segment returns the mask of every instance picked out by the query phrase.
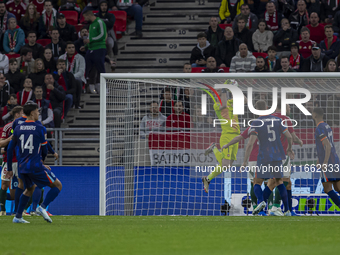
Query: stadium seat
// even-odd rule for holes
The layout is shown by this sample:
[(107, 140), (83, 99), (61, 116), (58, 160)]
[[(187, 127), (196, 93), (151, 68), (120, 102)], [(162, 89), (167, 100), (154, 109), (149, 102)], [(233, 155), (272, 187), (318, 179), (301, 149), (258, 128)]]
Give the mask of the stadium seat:
[(7, 54), (5, 55), (9, 58), (8, 59), (16, 58), (20, 57), (20, 54)]
[(116, 19), (114, 26), (114, 28), (115, 32), (119, 31), (120, 32), (125, 32), (126, 30), (127, 17), (127, 13), (124, 11), (109, 11), (109, 13), (114, 14)]
[(266, 53), (253, 52), (253, 56), (256, 58), (259, 56), (261, 56), (265, 58), (269, 55)]
[(62, 11), (59, 13), (63, 13), (65, 15), (66, 21), (68, 24), (73, 25), (77, 25), (78, 23), (79, 15), (77, 11)]
[[(79, 23), (83, 24), (84, 22), (85, 24), (85, 20), (82, 14), (80, 15), (80, 19)], [(91, 11), (95, 14), (99, 12), (95, 10)]]
[(40, 44), (44, 47), (49, 44), (51, 43), (51, 39), (39, 39), (35, 42), (39, 44)]
[(219, 27), (224, 30), (226, 27), (232, 27), (232, 24), (219, 24)]
[(82, 29), (84, 25), (82, 24), (76, 24), (78, 25), (74, 25), (77, 32), (77, 33)]
[(201, 73), (201, 71), (205, 69), (205, 67), (192, 67), (192, 69), (191, 73)]

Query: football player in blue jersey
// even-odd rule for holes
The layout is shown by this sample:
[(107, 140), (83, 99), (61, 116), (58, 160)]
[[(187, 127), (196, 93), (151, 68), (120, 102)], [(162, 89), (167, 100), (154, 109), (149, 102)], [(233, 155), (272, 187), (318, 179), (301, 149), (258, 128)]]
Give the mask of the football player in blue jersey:
[(44, 166), (43, 162), (47, 154), (46, 128), (36, 122), (39, 116), (39, 112), (38, 105), (34, 103), (24, 105), (24, 113), (27, 117), (26, 121), (20, 125), (16, 127), (13, 134), (12, 141), (9, 145), (7, 153), (8, 161), (8, 171), (6, 175), (9, 179), (13, 175), (12, 168), (13, 149), (15, 148), (18, 162), (19, 177), (23, 182), (26, 189), (20, 197), (20, 199), (17, 212), (13, 220), (14, 223), (30, 223), (22, 218), (22, 213), (30, 197), (33, 193), (36, 184), (40, 189), (48, 185), (51, 189), (47, 194), (42, 204), (36, 209), (36, 213), (43, 216), (43, 217), (47, 222), (52, 223), (51, 219), (46, 212), (46, 208), (59, 194), (62, 188), (62, 184), (51, 171)]
[(340, 163), (338, 155), (337, 155), (333, 140), (333, 134), (332, 130), (328, 124), (323, 121), (324, 112), (322, 108), (315, 108), (313, 111), (312, 116), (316, 124), (315, 137), (317, 152), (318, 159), (317, 163), (321, 168), (321, 178), (325, 194), (326, 192), (334, 203), (340, 208), (340, 200), (335, 191), (340, 192), (340, 175), (339, 171)]
[[(18, 186), (16, 187), (15, 194), (15, 208), (14, 213), (16, 213), (19, 202), (20, 197), (24, 190), (24, 187), (19, 177), (18, 179)], [(43, 193), (42, 189), (38, 188), (37, 187), (34, 191), (32, 198), (32, 202), (34, 205), (38, 204)], [(14, 120), (12, 126), (12, 131), (11, 129), (12, 135), (17, 126), (20, 125), (26, 121), (27, 117), (24, 115)], [(48, 141), (47, 145), (48, 151), (49, 152), (54, 155), (56, 161), (58, 159), (58, 155), (53, 149), (50, 143)], [(27, 101), (26, 104), (31, 104), (35, 102), (29, 101)], [(25, 209), (24, 211), (24, 215), (28, 216)], [(37, 120), (36, 122), (41, 125), (42, 125), (40, 121)], [(30, 205), (30, 204), (29, 202), (26, 207), (27, 209)], [(35, 209), (34, 206), (33, 209)], [(34, 213), (31, 214), (34, 215)]]
[[(278, 188), (284, 205), (284, 216), (291, 216), (289, 209), (287, 191), (282, 179), (284, 170), (282, 164), (282, 162), (286, 157), (280, 138), (281, 134), (284, 134), (288, 141), (287, 155), (292, 159), (294, 159), (294, 154), (292, 150), (292, 137), (287, 128), (281, 124), (281, 119), (272, 115), (268, 115), (264, 116), (261, 116), (253, 122), (249, 131), (250, 133), (250, 137), (246, 148), (243, 167), (247, 167), (250, 153), (256, 140), (258, 140), (259, 146), (259, 153), (257, 159), (257, 168), (255, 172), (254, 185), (254, 192), (258, 200), (258, 206), (253, 211), (253, 215), (267, 216), (263, 210), (266, 206), (266, 202), (272, 191), (276, 187)], [(267, 103), (261, 100), (256, 102), (256, 109), (261, 110), (267, 110)], [(265, 179), (271, 179), (263, 192), (261, 186), (262, 184)]]

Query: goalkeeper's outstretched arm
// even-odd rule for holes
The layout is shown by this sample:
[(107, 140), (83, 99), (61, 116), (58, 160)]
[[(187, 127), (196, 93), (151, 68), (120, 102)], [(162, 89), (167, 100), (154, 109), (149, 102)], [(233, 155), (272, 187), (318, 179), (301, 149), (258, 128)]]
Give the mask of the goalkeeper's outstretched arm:
[(241, 141), (242, 140), (244, 140), (243, 136), (239, 135), (235, 137), (230, 141), (230, 142), (222, 147), (222, 151), (224, 149), (226, 149), (232, 145), (237, 143)]
[(220, 110), (221, 110), (227, 107), (227, 103), (228, 99), (227, 98), (227, 94), (226, 92), (222, 90), (222, 91), (223, 92), (219, 93), (221, 99), (222, 105), (220, 105)]

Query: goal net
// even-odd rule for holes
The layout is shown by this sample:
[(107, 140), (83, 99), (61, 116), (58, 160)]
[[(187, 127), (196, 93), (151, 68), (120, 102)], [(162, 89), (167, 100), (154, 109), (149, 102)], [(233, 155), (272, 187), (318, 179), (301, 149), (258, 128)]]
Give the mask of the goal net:
[[(241, 141), (238, 146), (237, 158), (233, 164), (234, 168), (223, 172), (211, 181), (208, 194), (204, 192), (201, 178), (208, 175), (219, 163), (221, 155), (220, 151), (225, 139), (221, 134), (221, 119), (228, 119), (228, 113), (213, 106), (234, 98), (234, 111), (243, 108), (244, 113), (237, 116), (241, 134), (248, 126), (248, 121), (257, 117), (248, 105), (264, 99), (270, 109), (277, 96), (283, 98), (282, 91), (286, 91), (286, 98), (293, 100), (304, 100), (308, 90), (312, 97), (302, 104), (311, 114), (314, 107), (321, 107), (324, 111), (324, 119), (333, 130), (332, 139), (339, 155), (340, 85), (340, 73), (269, 73), (219, 74), (101, 74), (100, 135), (100, 215), (246, 215), (252, 211), (253, 206), (249, 204), (251, 183), (248, 172), (240, 172), (239, 168), (243, 161), (247, 140)], [(329, 215), (340, 214), (340, 210), (323, 191), (320, 172), (311, 164), (316, 164), (317, 156), (314, 136), (316, 124), (310, 115), (305, 115), (296, 105), (290, 104), (290, 111), (286, 114), (294, 121), (294, 132), (303, 142), (303, 146), (293, 143), (293, 149), (295, 156), (292, 165), (290, 178), (292, 183), (293, 209), (298, 214), (316, 213), (320, 215)], [(241, 107), (231, 88), (238, 88), (248, 99), (248, 104), (243, 102)], [(218, 150), (205, 155), (205, 151), (211, 143), (215, 143)], [(250, 87), (253, 94), (248, 94)], [(225, 85), (234, 86), (224, 88)], [(220, 116), (216, 111), (220, 110)]]

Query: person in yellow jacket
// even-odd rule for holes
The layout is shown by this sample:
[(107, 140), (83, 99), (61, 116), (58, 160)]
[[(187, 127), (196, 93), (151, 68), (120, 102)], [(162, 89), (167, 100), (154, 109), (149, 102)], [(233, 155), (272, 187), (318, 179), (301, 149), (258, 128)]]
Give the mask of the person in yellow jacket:
[(222, 0), (221, 3), (219, 10), (219, 16), (221, 20), (221, 24), (225, 24), (230, 23), (233, 19), (234, 21), (235, 16), (240, 14), (241, 12), (241, 6), (246, 3), (245, 2), (244, 0)]

